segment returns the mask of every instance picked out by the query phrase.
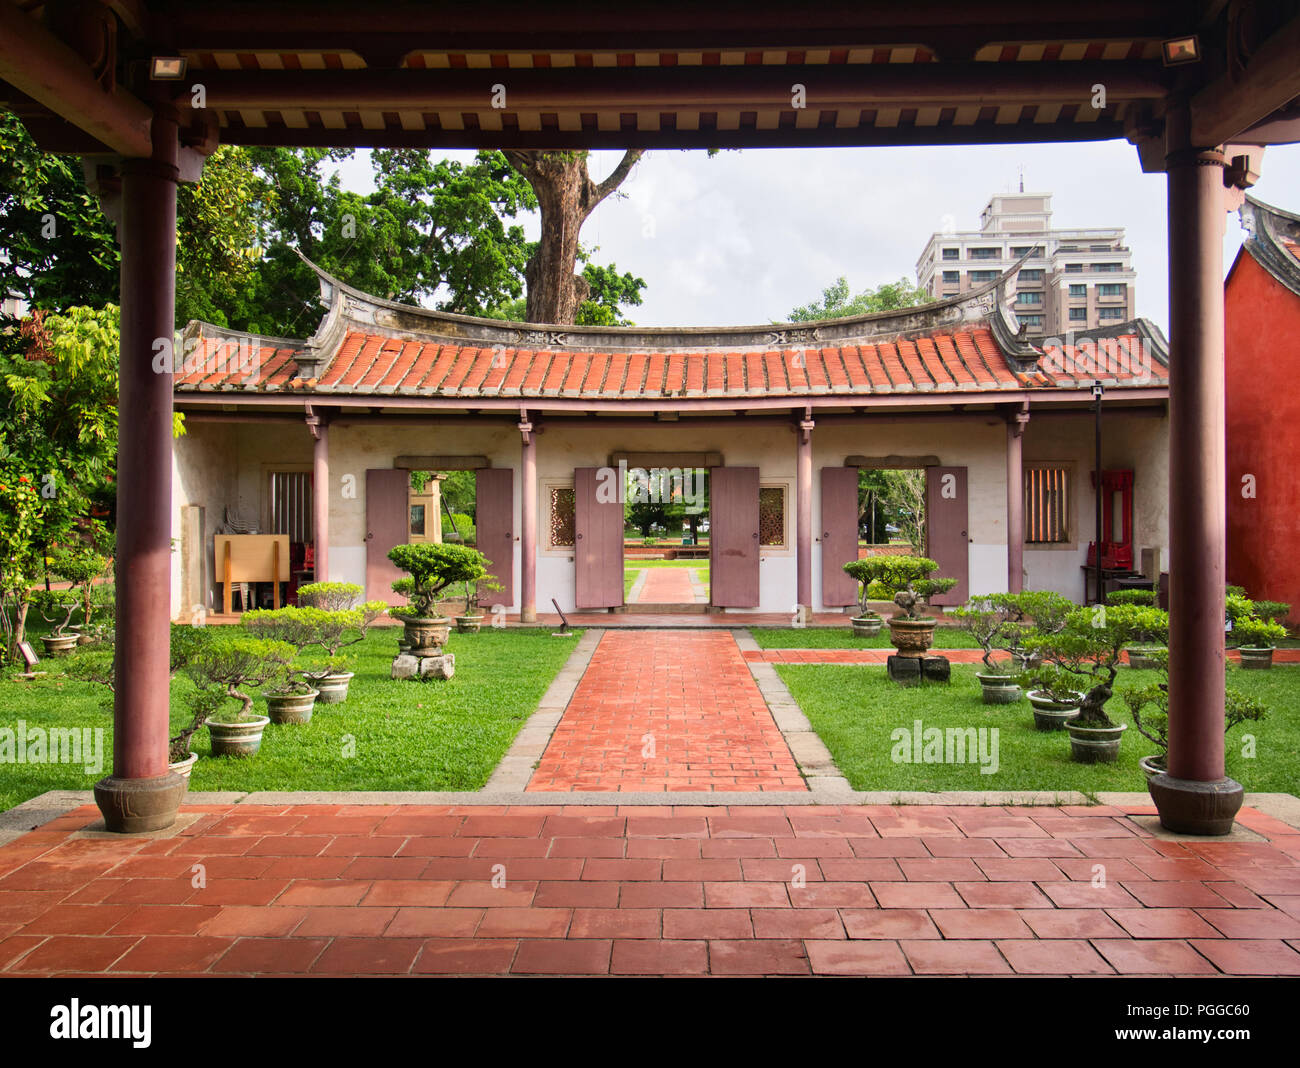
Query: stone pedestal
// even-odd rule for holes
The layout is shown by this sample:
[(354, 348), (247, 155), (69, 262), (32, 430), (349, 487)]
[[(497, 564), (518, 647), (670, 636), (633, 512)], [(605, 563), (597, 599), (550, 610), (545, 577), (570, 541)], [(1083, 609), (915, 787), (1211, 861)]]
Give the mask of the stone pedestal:
[(913, 657), (900, 655), (890, 655), (887, 660), (887, 672), (890, 679), (904, 685), (914, 685), (923, 680), (947, 683), (950, 679), (950, 663), (946, 657), (938, 656)]
[(455, 670), (455, 655), (447, 653), (432, 656), (418, 656), (408, 653), (403, 653), (393, 659), (391, 669), (391, 677), (395, 679), (415, 678), (424, 679), (428, 678), (449, 679), (453, 677)]

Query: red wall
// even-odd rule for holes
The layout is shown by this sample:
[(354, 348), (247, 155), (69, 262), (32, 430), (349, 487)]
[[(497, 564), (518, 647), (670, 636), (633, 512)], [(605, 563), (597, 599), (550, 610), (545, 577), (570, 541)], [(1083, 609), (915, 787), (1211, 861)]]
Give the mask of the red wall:
[[(1286, 289), (1260, 266), (1243, 247), (1227, 281), (1225, 295), (1226, 364), (1227, 582), (1243, 586), (1251, 597), (1292, 603), (1291, 622), (1300, 622), (1300, 345), (1300, 297)], [(1243, 475), (1255, 475), (1255, 499), (1243, 499)]]

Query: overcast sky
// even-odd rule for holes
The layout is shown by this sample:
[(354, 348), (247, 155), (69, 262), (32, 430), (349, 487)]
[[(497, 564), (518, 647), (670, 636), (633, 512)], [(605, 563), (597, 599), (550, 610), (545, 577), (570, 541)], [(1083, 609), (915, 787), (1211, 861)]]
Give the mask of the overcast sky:
[[(1124, 227), (1137, 274), (1137, 311), (1168, 332), (1165, 176), (1142, 173), (1133, 146), (1119, 141), (1082, 144), (793, 150), (751, 149), (708, 157), (704, 152), (660, 151), (647, 153), (621, 187), (626, 196), (604, 202), (582, 228), (583, 244), (600, 247), (595, 259), (645, 279), (644, 302), (628, 316), (642, 326), (749, 325), (785, 319), (794, 307), (813, 301), (842, 273), (855, 291), (905, 276), (915, 281), (916, 261), (932, 232), (943, 229), (948, 215), (957, 230), (977, 230), (980, 212), (992, 194), (1016, 191), (1022, 167), (1026, 192), (1051, 192), (1054, 228)], [(1300, 145), (1267, 148), (1255, 197), (1289, 210), (1300, 211)], [(373, 188), (367, 152), (341, 166), (343, 185), (363, 192)], [(1236, 214), (1225, 217), (1224, 273), (1242, 241)], [(595, 152), (589, 167), (597, 181), (613, 169), (622, 153)], [(448, 156), (469, 159), (473, 153), (449, 152)], [(536, 237), (536, 216), (525, 227)]]

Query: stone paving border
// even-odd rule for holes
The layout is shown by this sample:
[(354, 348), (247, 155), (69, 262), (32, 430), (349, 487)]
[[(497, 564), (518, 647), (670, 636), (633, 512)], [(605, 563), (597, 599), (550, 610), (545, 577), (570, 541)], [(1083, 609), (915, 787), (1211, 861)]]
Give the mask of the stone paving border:
[(637, 577), (624, 599), (624, 605), (638, 603), (648, 577), (650, 568), (643, 568), (638, 571)]
[(707, 604), (710, 598), (699, 578), (699, 574), (698, 569), (692, 568), (688, 568), (687, 574), (693, 590), (695, 603), (703, 604)]
[(811, 791), (829, 803), (853, 795), (852, 787), (835, 764), (830, 752), (817, 734), (777, 673), (773, 664), (748, 658), (745, 654), (760, 647), (747, 629), (736, 629), (731, 633), (770, 711)]
[(536, 767), (577, 688), (604, 634), (604, 629), (591, 628), (584, 631), (571, 654), (542, 697), (537, 708), (528, 719), (480, 792), (524, 791)]

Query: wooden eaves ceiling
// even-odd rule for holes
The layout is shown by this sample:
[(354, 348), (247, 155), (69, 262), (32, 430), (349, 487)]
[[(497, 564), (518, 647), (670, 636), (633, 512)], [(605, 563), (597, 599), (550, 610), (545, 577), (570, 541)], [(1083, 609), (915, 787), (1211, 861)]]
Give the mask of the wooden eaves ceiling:
[[(1159, 119), (1166, 94), (1179, 78), (1193, 88), (1230, 74), (1238, 80), (1251, 49), (1225, 43), (1244, 36), (1227, 0), (1091, 0), (1086, 4), (1033, 0), (792, 3), (673, 0), (602, 10), (573, 0), (421, 3), (380, 0), (338, 2), (117, 0), (106, 5), (115, 13), (120, 84), (131, 82), (129, 64), (152, 55), (181, 55), (189, 62), (187, 79), (171, 85), (187, 107), (202, 86), (203, 121), (223, 142), (243, 144), (453, 147), (737, 147), (1062, 141), (1144, 136)], [(9, 103), (55, 149), (60, 126), (27, 96), (29, 82), (0, 56), (0, 78), (11, 80)], [(1162, 40), (1197, 33), (1207, 54), (1197, 69), (1164, 67), (1159, 54)], [(1257, 19), (1247, 27), (1263, 40), (1297, 30), (1282, 18)], [(35, 0), (0, 0), (0, 6), (37, 20), (53, 5)], [(75, 134), (61, 150), (77, 151)]]

